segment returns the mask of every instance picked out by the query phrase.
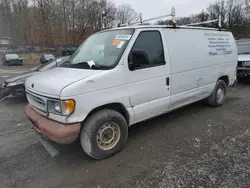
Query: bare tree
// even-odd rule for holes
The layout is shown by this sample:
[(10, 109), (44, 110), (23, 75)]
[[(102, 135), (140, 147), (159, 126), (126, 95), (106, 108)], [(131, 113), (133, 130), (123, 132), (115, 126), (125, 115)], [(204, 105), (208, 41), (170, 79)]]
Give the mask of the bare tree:
[(118, 22), (122, 24), (127, 23), (129, 23), (133, 21), (138, 20), (139, 16), (132, 7), (128, 4), (122, 4), (124, 5), (120, 5), (117, 10), (116, 14), (116, 18)]
[(125, 22), (133, 21), (137, 17), (137, 13), (128, 5), (121, 5), (118, 10), (112, 0), (0, 0), (0, 36), (8, 36), (12, 37), (15, 43), (19, 45), (32, 45), (47, 46), (70, 45), (78, 45), (91, 34), (100, 30), (104, 27), (107, 28), (113, 28), (117, 23), (117, 15), (120, 15), (120, 19)]
[(0, 0), (0, 34), (3, 36), (11, 36), (12, 17), (12, 13), (10, 4), (9, 0)]
[(104, 21), (103, 19), (105, 27), (106, 28), (111, 28), (115, 26), (116, 24), (116, 14), (117, 10), (114, 3), (112, 2), (107, 2), (105, 5), (105, 9), (104, 7), (105, 11), (104, 9), (105, 14), (101, 16), (104, 16)]
[(245, 0), (245, 3), (248, 10), (250, 9), (250, 0)]
[[(111, 28), (120, 23), (127, 23), (139, 20), (139, 16), (129, 4), (124, 4), (116, 7), (112, 0), (0, 0), (0, 35), (12, 37), (13, 41), (19, 45), (35, 45), (51, 47), (61, 46), (65, 45), (70, 46), (74, 46), (78, 45), (93, 33), (105, 28)], [(250, 0), (219, 0), (212, 4), (204, 11), (202, 11), (198, 14), (194, 14), (190, 16), (177, 19), (177, 25), (183, 25), (194, 22), (202, 22), (211, 19), (217, 19), (221, 14), (222, 18), (222, 26), (233, 31), (234, 34), (243, 33), (241, 28), (235, 28), (235, 25), (250, 25)], [(168, 21), (160, 21), (159, 24), (167, 24), (170, 22)], [(208, 26), (217, 27), (216, 22), (215, 24), (205, 25)]]
[[(218, 1), (216, 3), (212, 4), (208, 7), (207, 11), (209, 15), (209, 19), (211, 20), (218, 19), (220, 15), (221, 16), (222, 26), (222, 27), (226, 27), (226, 18), (227, 12), (225, 4), (225, 0), (222, 0)], [(211, 25), (211, 27), (218, 27), (218, 24), (217, 23), (213, 23), (209, 25)]]
[(246, 13), (247, 21), (250, 25), (250, 0), (245, 0)]

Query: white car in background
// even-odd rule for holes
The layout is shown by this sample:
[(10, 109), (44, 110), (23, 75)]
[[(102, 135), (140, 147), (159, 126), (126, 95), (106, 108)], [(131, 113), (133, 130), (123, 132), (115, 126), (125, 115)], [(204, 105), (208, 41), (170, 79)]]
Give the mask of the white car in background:
[(237, 77), (240, 78), (246, 77), (250, 76), (250, 39), (242, 39), (237, 41), (238, 55), (238, 60)]

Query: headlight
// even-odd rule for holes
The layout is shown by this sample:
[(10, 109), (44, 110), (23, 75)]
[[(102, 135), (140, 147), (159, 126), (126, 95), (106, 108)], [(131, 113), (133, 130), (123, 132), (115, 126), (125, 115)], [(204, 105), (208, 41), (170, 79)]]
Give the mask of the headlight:
[(245, 61), (247, 62), (243, 62), (243, 66), (247, 66), (246, 67), (250, 66), (250, 61)]
[(24, 82), (20, 81), (16, 82), (12, 82), (7, 84), (7, 87), (11, 87), (24, 84)]
[(59, 101), (55, 101), (49, 100), (47, 103), (48, 112), (50, 113), (57, 114), (61, 114), (61, 102)]
[(59, 101), (55, 101), (49, 100), (47, 104), (48, 106), (48, 112), (51, 113), (65, 116), (69, 116), (69, 115), (73, 114), (73, 113), (75, 109), (75, 101), (71, 99), (69, 100)]
[(5, 83), (2, 83), (1, 86), (3, 88), (5, 88)]

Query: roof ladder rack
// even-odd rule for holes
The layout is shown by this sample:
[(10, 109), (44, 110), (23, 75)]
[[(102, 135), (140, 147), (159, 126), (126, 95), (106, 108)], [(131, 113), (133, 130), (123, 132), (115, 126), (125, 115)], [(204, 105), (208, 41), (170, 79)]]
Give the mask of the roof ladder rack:
[(192, 23), (184, 25), (181, 26), (195, 26), (203, 24), (206, 24), (218, 22), (218, 26), (220, 30), (222, 26), (222, 22), (221, 24), (222, 20), (221, 15), (219, 15), (219, 18), (214, 20), (210, 20), (202, 22)]
[[(171, 10), (171, 14), (169, 14), (157, 17), (147, 19), (143, 20), (142, 18), (142, 14), (140, 12), (140, 20), (135, 22), (120, 24), (118, 24), (118, 27), (122, 27), (126, 26), (135, 25), (137, 24), (140, 25), (146, 22), (147, 22), (160, 19), (168, 17), (172, 17), (171, 20), (172, 21), (170, 25), (173, 25), (171, 26), (176, 27), (176, 12), (174, 6)], [(184, 26), (195, 26), (199, 25), (212, 23), (217, 22), (218, 22), (218, 26), (221, 31), (222, 23), (221, 25), (222, 19), (221, 14), (220, 14), (218, 19), (210, 20), (202, 22), (186, 24), (187, 25), (181, 25)]]
[(144, 20), (142, 19), (142, 15), (140, 12), (140, 21), (133, 22), (131, 23), (119, 24), (119, 27), (127, 26), (132, 25), (139, 24), (143, 24), (143, 23), (159, 19), (167, 17), (172, 17), (172, 20), (173, 24), (176, 24), (176, 21), (175, 16), (176, 18), (175, 8), (173, 7), (171, 11), (171, 14), (166, 15), (157, 17), (151, 18)]

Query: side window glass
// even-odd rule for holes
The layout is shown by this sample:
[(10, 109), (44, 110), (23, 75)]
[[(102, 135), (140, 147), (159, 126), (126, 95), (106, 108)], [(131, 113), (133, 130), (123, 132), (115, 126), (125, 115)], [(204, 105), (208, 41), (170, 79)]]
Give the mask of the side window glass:
[(134, 70), (139, 69), (146, 68), (163, 65), (165, 64), (164, 53), (164, 52), (161, 35), (160, 32), (156, 31), (144, 31), (139, 34), (139, 35), (133, 47), (129, 56), (129, 66), (130, 70)]

